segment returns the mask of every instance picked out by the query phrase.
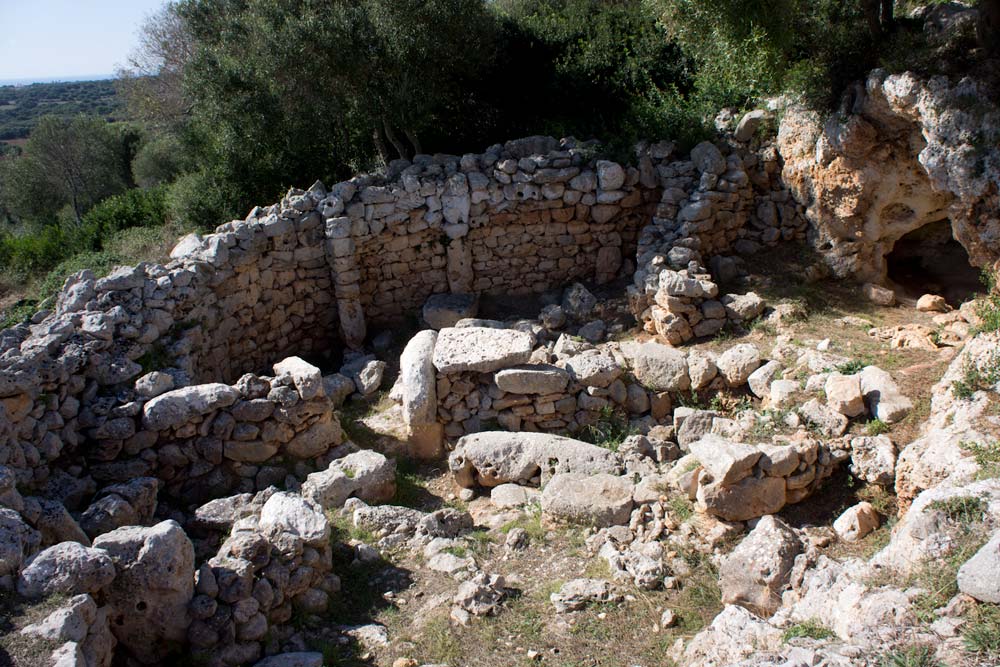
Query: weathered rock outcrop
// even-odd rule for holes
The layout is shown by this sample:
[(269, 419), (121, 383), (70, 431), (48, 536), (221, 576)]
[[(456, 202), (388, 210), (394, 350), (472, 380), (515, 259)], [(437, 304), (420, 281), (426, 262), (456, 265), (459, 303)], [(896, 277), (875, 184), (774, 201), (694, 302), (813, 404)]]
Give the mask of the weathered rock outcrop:
[(845, 96), (842, 112), (825, 119), (814, 113), (792, 107), (785, 112), (777, 141), (784, 164), (782, 178), (796, 200), (806, 207), (810, 239), (836, 276), (877, 283), (886, 280), (886, 256), (901, 236), (930, 223), (950, 218), (953, 237), (967, 249), (971, 261), (978, 266), (992, 265), (1000, 256), (1000, 112), (980, 84), (969, 78), (951, 84), (944, 76), (923, 80), (910, 73), (893, 75), (877, 70)]

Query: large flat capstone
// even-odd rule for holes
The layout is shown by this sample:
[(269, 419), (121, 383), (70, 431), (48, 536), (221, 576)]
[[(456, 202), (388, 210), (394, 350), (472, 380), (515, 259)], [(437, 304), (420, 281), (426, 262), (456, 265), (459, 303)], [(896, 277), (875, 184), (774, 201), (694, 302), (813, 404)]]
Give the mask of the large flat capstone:
[(453, 373), (465, 371), (482, 372), (491, 372), (507, 367), (525, 363), (530, 359), (533, 341), (531, 335), (525, 332), (477, 327), (442, 329), (439, 333), (433, 356), (434, 365), (440, 373)]
[(564, 370), (554, 366), (543, 364), (538, 364), (506, 369), (498, 372), (495, 376), (495, 381), (499, 389), (503, 391), (518, 394), (551, 394), (561, 392), (565, 389), (569, 381), (569, 374)]
[(219, 382), (180, 388), (160, 395), (145, 404), (143, 411), (143, 427), (149, 430), (159, 431), (184, 425), (194, 417), (207, 414), (217, 409), (230, 406), (239, 398), (239, 391), (233, 387)]

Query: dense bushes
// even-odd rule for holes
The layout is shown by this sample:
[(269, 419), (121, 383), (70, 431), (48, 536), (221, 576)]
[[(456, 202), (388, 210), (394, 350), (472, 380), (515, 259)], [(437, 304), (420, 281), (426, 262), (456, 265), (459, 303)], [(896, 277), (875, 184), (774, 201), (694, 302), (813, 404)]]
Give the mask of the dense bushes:
[(166, 218), (165, 188), (158, 187), (149, 190), (134, 189), (104, 200), (84, 215), (81, 224), (43, 225), (19, 234), (9, 234), (0, 238), (0, 262), (9, 277), (14, 277), (21, 281), (39, 278), (62, 262), (79, 254), (102, 251), (107, 240), (122, 230), (137, 227), (161, 226)]

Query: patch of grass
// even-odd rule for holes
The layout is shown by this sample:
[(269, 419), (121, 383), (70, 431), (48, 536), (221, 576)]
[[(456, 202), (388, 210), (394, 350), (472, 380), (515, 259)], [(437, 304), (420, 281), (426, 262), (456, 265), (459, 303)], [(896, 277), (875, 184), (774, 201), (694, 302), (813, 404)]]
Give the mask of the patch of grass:
[(607, 406), (601, 409), (595, 423), (584, 427), (577, 435), (578, 439), (616, 452), (625, 439), (636, 432), (629, 424), (627, 415), (621, 411)]
[(31, 299), (21, 299), (11, 306), (0, 312), (0, 329), (5, 329), (28, 321), (38, 309), (38, 301)]
[(989, 659), (995, 662), (1000, 662), (1000, 606), (985, 604), (978, 604), (970, 615), (962, 633), (963, 644), (966, 650), (980, 657)]
[(875, 436), (885, 434), (891, 431), (891, 426), (882, 420), (876, 418), (865, 423), (865, 431), (868, 436)]
[(422, 658), (428, 662), (443, 664), (460, 664), (465, 651), (458, 635), (452, 631), (447, 614), (442, 614), (431, 619), (425, 624), (421, 633), (423, 653)]
[(525, 530), (529, 538), (533, 542), (544, 541), (547, 533), (546, 529), (541, 525), (541, 509), (536, 505), (529, 505), (520, 517), (503, 525), (500, 529), (505, 535), (515, 528), (521, 528)]
[(971, 453), (975, 461), (980, 468), (977, 474), (977, 480), (990, 479), (1000, 477), (1000, 441), (984, 445), (979, 443), (963, 441), (959, 444), (961, 448)]
[(693, 516), (694, 512), (694, 505), (686, 498), (678, 495), (674, 495), (667, 500), (667, 509), (681, 522), (685, 522)]
[(782, 636), (782, 641), (786, 643), (791, 639), (800, 638), (807, 638), (819, 640), (835, 637), (835, 633), (814, 619), (809, 620), (796, 624), (786, 629)]
[(878, 667), (941, 667), (941, 663), (935, 659), (934, 649), (930, 645), (915, 644), (883, 654), (878, 661)]
[(691, 550), (680, 553), (681, 557), (691, 569), (690, 575), (682, 578), (682, 588), (670, 607), (678, 614), (678, 625), (684, 632), (695, 633), (703, 628), (722, 610), (721, 593), (718, 581), (718, 571), (708, 555)]
[(378, 537), (368, 529), (361, 527), (355, 526), (350, 516), (339, 514), (333, 511), (327, 511), (327, 517), (333, 529), (331, 539), (335, 541), (346, 542), (362, 542), (370, 545), (378, 542)]

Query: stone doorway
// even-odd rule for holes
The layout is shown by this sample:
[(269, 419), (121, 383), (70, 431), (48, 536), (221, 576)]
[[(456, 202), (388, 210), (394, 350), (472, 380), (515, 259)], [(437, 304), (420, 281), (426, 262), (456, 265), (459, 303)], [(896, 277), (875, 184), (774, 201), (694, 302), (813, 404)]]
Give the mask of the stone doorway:
[(886, 256), (887, 276), (901, 297), (915, 299), (926, 293), (939, 294), (953, 307), (957, 307), (982, 289), (979, 269), (971, 264), (967, 251), (953, 236), (950, 220), (944, 219), (923, 226), (905, 235), (896, 242), (891, 252)]

